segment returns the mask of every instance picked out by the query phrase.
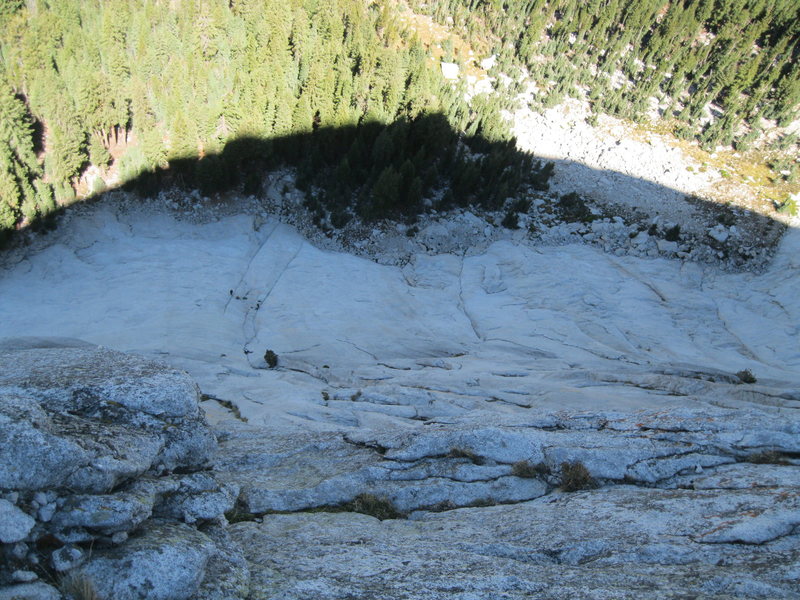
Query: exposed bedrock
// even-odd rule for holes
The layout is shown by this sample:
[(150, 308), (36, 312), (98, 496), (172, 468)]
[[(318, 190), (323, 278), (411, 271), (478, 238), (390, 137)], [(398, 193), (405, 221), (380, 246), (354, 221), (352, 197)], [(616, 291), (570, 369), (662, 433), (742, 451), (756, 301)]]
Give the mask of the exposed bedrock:
[(515, 505), (462, 509), (439, 513), (424, 513), (411, 520), (383, 520), (351, 513), (274, 515), (258, 523), (251, 522), (232, 525), (232, 537), (240, 542), (250, 563), (265, 566), (253, 570), (252, 597), (294, 599), (313, 597), (394, 599), (551, 598), (797, 598), (800, 548), (796, 534), (759, 544), (745, 542), (745, 530), (763, 527), (755, 513), (766, 514), (780, 494), (795, 495), (787, 502), (797, 510), (796, 490), (747, 490), (734, 492), (643, 489), (629, 485), (550, 496)]
[(229, 529), (251, 566), (251, 598), (303, 599), (308, 597), (381, 599), (566, 598), (652, 598), (681, 597), (794, 598), (800, 596), (800, 477), (797, 415), (738, 410), (677, 408), (660, 411), (558, 413), (531, 418), (526, 422), (439, 423), (429, 420), (414, 430), (360, 430), (337, 434), (267, 435), (263, 429), (232, 421), (220, 426), (219, 478), (242, 487), (236, 522)]
[(716, 407), (697, 403), (631, 410), (544, 409), (437, 417), (392, 427), (342, 427), (340, 431), (304, 432), (223, 419), (210, 428), (198, 406), (199, 389), (184, 372), (139, 357), (62, 340), (0, 342), (0, 598), (197, 599), (328, 599), (619, 598), (686, 597), (797, 598), (800, 591), (800, 417), (792, 406)]
[(222, 535), (208, 533), (224, 521), (223, 514), (233, 507), (239, 489), (217, 481), (210, 469), (217, 442), (198, 404), (198, 388), (185, 373), (151, 361), (98, 347), (61, 340), (20, 340), (3, 342), (0, 352), (0, 540), (3, 549), (0, 565), (0, 598), (57, 598), (70, 592), (73, 598), (138, 598), (243, 597), (248, 567)]

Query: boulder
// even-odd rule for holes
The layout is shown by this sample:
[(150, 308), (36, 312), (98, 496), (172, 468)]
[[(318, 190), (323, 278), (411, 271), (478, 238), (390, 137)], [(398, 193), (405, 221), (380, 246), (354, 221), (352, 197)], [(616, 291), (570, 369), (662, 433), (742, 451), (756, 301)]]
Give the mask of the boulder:
[(454, 80), (458, 79), (459, 74), (460, 70), (459, 65), (455, 63), (443, 62), (442, 61), (441, 66), (442, 74), (444, 78), (450, 80)]
[(193, 381), (184, 373), (161, 364), (99, 347), (72, 347), (68, 348), (36, 348), (0, 351), (0, 488), (26, 490), (66, 487), (79, 492), (99, 493), (110, 490), (120, 481), (148, 471), (161, 472), (177, 469), (197, 469), (206, 466), (217, 444), (199, 409), (199, 392)]
[[(49, 598), (53, 588), (24, 580), (23, 574), (37, 572), (37, 565), (45, 564), (79, 586), (88, 586), (103, 598), (187, 598), (202, 585), (209, 558), (221, 553), (212, 541), (195, 528), (221, 519), (235, 505), (239, 487), (219, 483), (208, 470), (218, 444), (200, 409), (198, 388), (184, 372), (142, 358), (70, 340), (36, 340), (0, 341), (0, 489), (5, 495), (0, 500), (0, 584), (17, 583), (12, 588), (0, 588), (0, 599), (9, 592), (20, 598)], [(236, 571), (246, 579), (247, 569)]]
[(170, 493), (164, 495), (161, 501), (155, 508), (156, 515), (182, 521), (190, 524), (198, 522), (210, 521), (220, 515), (232, 510), (239, 495), (239, 485), (221, 484), (215, 477), (208, 473), (196, 473), (179, 478), (175, 487)]
[(0, 600), (61, 600), (62, 596), (57, 589), (43, 582), (33, 582), (31, 583), (25, 583), (4, 587), (0, 587)]
[(100, 598), (113, 598), (117, 600), (138, 600), (145, 598), (156, 600), (181, 600), (191, 598), (204, 579), (206, 566), (216, 547), (207, 536), (184, 524), (152, 521), (136, 536), (131, 538), (122, 546), (97, 553), (74, 573), (88, 581)]
[(35, 524), (35, 520), (13, 504), (4, 499), (0, 499), (0, 542), (6, 544), (10, 544), (24, 540), (33, 528)]

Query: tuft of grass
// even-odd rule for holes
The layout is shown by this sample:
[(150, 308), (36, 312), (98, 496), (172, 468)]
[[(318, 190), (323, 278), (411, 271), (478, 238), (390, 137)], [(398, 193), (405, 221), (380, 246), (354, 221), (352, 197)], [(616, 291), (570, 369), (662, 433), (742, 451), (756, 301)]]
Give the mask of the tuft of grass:
[(277, 367), (278, 363), (278, 356), (275, 352), (270, 349), (267, 349), (264, 355), (264, 359), (267, 364), (269, 368), (273, 369)]
[(561, 487), (563, 491), (572, 492), (584, 489), (590, 489), (596, 487), (597, 483), (591, 476), (589, 471), (581, 461), (574, 462), (562, 462), (561, 467)]
[(757, 464), (765, 464), (788, 465), (792, 464), (783, 456), (782, 453), (775, 451), (762, 451), (764, 452), (753, 453), (746, 457), (746, 462)]
[(469, 460), (476, 465), (484, 465), (484, 459), (471, 450), (466, 448), (454, 447), (450, 451), (447, 455), (448, 458), (465, 458)]
[(742, 370), (736, 373), (736, 375), (742, 383), (751, 384), (756, 383), (757, 379), (749, 369), (745, 370)]
[(535, 464), (533, 464), (525, 460), (516, 462), (512, 466), (512, 475), (522, 478), (534, 478), (546, 475), (550, 473), (550, 469), (546, 464), (542, 462)]
[(99, 596), (96, 591), (93, 583), (85, 574), (78, 571), (73, 571), (62, 578), (59, 583), (59, 587), (64, 597), (70, 600), (99, 600)]
[(362, 493), (357, 496), (351, 501), (343, 505), (342, 509), (349, 512), (355, 512), (372, 516), (381, 520), (404, 518), (403, 514), (395, 508), (391, 501), (384, 497), (378, 497), (372, 494), (366, 493)]

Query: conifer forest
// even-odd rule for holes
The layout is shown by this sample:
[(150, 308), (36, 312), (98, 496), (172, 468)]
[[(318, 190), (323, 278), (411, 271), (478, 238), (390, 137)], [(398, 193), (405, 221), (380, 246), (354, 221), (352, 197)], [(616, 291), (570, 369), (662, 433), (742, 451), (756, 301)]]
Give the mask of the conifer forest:
[[(412, 0), (410, 4), (359, 0), (1, 0), (0, 5), (0, 231), (10, 231), (74, 200), (77, 178), (91, 165), (103, 167), (115, 161), (122, 182), (131, 182), (141, 194), (151, 194), (163, 181), (200, 189), (204, 193), (234, 189), (255, 194), (266, 171), (285, 165), (296, 169), (298, 186), (307, 191), (311, 208), (338, 227), (356, 215), (364, 219), (409, 216), (426, 209), (475, 204), (492, 208), (528, 189), (545, 189), (552, 167), (517, 149), (502, 111), (511, 107), (509, 94), (478, 95), (467, 101), (463, 86), (446, 81), (423, 41), (397, 18), (411, 9), (453, 27), (474, 48), (497, 55), (501, 69), (524, 68), (548, 91), (543, 102), (552, 104), (585, 88), (595, 111), (637, 120), (646, 111), (649, 98), (659, 93), (671, 98), (677, 135), (708, 144), (746, 144), (757, 136), (761, 117), (787, 123), (797, 118), (800, 101), (800, 22), (796, 0), (591, 0)], [(710, 102), (721, 108), (721, 118), (699, 127), (698, 116)]]

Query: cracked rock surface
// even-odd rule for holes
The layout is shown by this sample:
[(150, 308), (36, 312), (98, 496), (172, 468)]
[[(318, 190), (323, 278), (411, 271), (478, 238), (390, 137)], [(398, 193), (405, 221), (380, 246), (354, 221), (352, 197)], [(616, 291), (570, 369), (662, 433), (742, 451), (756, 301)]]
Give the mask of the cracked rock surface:
[(619, 486), (608, 489), (553, 495), (512, 506), (462, 509), (436, 514), (424, 513), (411, 520), (380, 521), (372, 517), (350, 513), (273, 515), (259, 523), (240, 523), (232, 526), (232, 536), (240, 542), (250, 563), (264, 565), (254, 572), (253, 597), (299, 599), (311, 596), (322, 598), (431, 599), (458, 598), (674, 598), (690, 595), (711, 598), (795, 598), (798, 593), (799, 537), (792, 535), (754, 544), (742, 543), (734, 529), (751, 518), (754, 510), (768, 511), (780, 493), (790, 495), (784, 509), (797, 511), (797, 490), (741, 491), (731, 494), (689, 490), (666, 491)]
[[(7, 342), (2, 353), (0, 421), (0, 509), (12, 519), (2, 525), (5, 586), (32, 586), (43, 569), (86, 573), (106, 595), (172, 598), (535, 598), (799, 597), (800, 528), (800, 306), (796, 301), (800, 254), (800, 232), (790, 229), (764, 273), (726, 273), (693, 262), (607, 254), (592, 246), (533, 246), (512, 237), (473, 248), (450, 238), (447, 253), (420, 253), (401, 267), (315, 248), (290, 228), (264, 216), (234, 216), (198, 223), (155, 212), (118, 212), (102, 207), (59, 229), (50, 246), (22, 257), (0, 281), (0, 335), (65, 335), (131, 352), (133, 356), (61, 340)], [(147, 566), (144, 572), (126, 565), (126, 547)], [(459, 227), (478, 227), (462, 214)], [(165, 565), (182, 564), (173, 575)]]
[[(230, 526), (230, 536), (242, 546), (251, 568), (251, 598), (419, 598), (652, 598), (679, 597), (796, 598), (800, 592), (800, 463), (791, 457), (776, 464), (753, 464), (763, 439), (786, 442), (775, 456), (797, 456), (797, 424), (759, 422), (756, 414), (697, 414), (582, 415), (582, 420), (562, 418), (557, 428), (551, 422), (464, 426), (428, 424), (418, 432), (375, 431), (344, 435), (316, 434), (301, 438), (275, 438), (263, 429), (230, 423), (222, 436), (220, 476), (241, 485), (240, 508), (246, 520)], [(366, 496), (387, 501), (406, 518), (380, 520), (368, 514), (353, 514), (355, 502)], [(564, 463), (583, 463), (594, 480), (583, 490), (566, 493)], [(750, 422), (760, 433), (754, 439), (740, 433)]]

